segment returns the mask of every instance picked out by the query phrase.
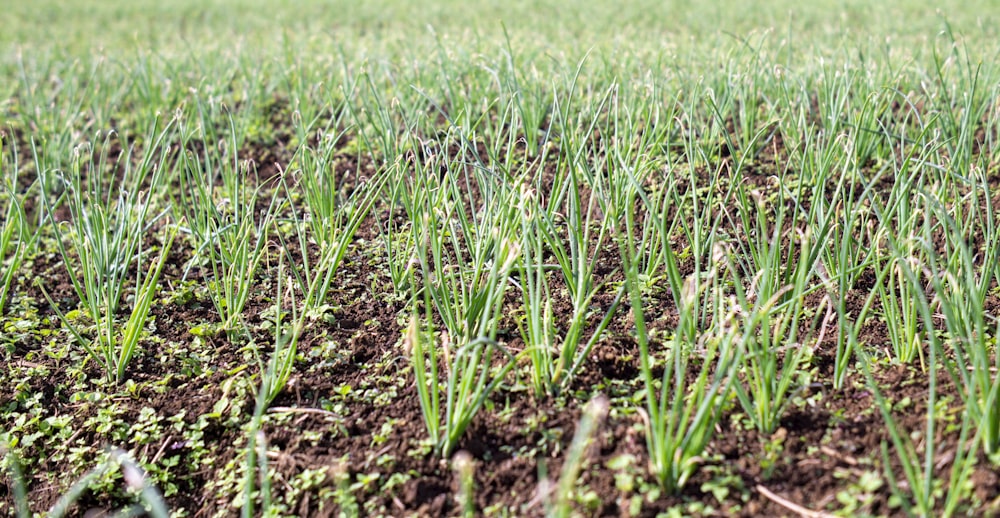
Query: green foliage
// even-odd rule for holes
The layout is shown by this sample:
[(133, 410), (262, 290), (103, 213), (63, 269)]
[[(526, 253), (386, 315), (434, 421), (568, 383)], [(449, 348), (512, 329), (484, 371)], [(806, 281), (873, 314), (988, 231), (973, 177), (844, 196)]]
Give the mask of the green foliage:
[[(110, 3), (39, 1), (7, 5), (0, 13), (0, 119), (0, 338), (8, 364), (10, 443), (44, 453), (80, 428), (112, 440), (152, 449), (163, 430), (148, 412), (125, 424), (121, 407), (101, 407), (81, 421), (42, 412), (49, 403), (31, 384), (56, 372), (83, 384), (95, 359), (113, 393), (83, 391), (71, 402), (144, 397), (151, 385), (127, 376), (155, 316), (211, 303), (220, 322), (190, 322), (190, 343), (162, 345), (161, 363), (182, 366), (153, 383), (158, 391), (203, 374), (226, 379), (212, 411), (180, 424), (192, 449), (184, 468), (196, 473), (211, 461), (208, 422), (247, 427), (241, 470), (217, 474), (220, 499), (241, 490), (245, 515), (294, 513), (269, 474), (267, 411), (304, 365), (321, 370), (345, 359), (337, 304), (410, 301), (406, 313), (377, 323), (400, 333), (409, 367), (390, 350), (379, 374), (403, 389), (412, 373), (430, 443), (415, 450), (449, 458), (475, 416), (527, 386), (530, 402), (585, 401), (595, 387), (579, 386), (603, 340), (635, 338), (639, 352), (639, 379), (593, 381), (631, 395), (612, 399), (611, 416), (643, 419), (653, 481), (641, 478), (641, 453), (609, 463), (635, 512), (664, 493), (678, 493), (699, 469), (722, 419), (739, 406), (762, 435), (776, 432), (803, 387), (819, 381), (833, 396), (867, 378), (892, 436), (882, 454), (885, 482), (872, 471), (839, 494), (846, 514), (867, 508), (850, 498), (898, 489), (891, 502), (914, 514), (960, 513), (973, 464), (1000, 458), (1000, 390), (996, 291), (1000, 278), (1000, 239), (995, 216), (1000, 83), (992, 5), (985, 0), (937, 5), (948, 18), (926, 16), (927, 1), (879, 4), (840, 1), (751, 3), (595, 2), (568, 7), (552, 1), (397, 3), (238, 0)], [(871, 371), (886, 355), (899, 365), (920, 362), (930, 399), (923, 444), (897, 425)], [(345, 514), (388, 514), (363, 496), (400, 485), (413, 475), (336, 467), (328, 481), (311, 469), (280, 483), (297, 491), (322, 486)], [(939, 399), (936, 372), (951, 378), (964, 409), (954, 465), (944, 478), (928, 446), (945, 428), (931, 410)], [(558, 489), (545, 510), (558, 517), (600, 502), (577, 484), (595, 417), (581, 421)], [(773, 435), (759, 459), (765, 475), (777, 473), (789, 445)], [(68, 338), (45, 319), (25, 278), (35, 275)], [(457, 461), (463, 513), (474, 514), (471, 464)], [(216, 328), (238, 345), (236, 365), (216, 366)], [(51, 266), (65, 267), (76, 302), (53, 288)], [(818, 355), (833, 357), (832, 376), (811, 380)], [(148, 478), (171, 492), (170, 469), (150, 465)], [(731, 505), (730, 484), (713, 480), (702, 486)], [(395, 420), (371, 435), (377, 446), (391, 441)], [(672, 507), (671, 513), (712, 512), (700, 501)], [(259, 385), (253, 417), (245, 409), (250, 379)], [(86, 452), (58, 451), (80, 473)], [(108, 485), (118, 460), (89, 480)], [(187, 269), (179, 284), (173, 262), (180, 255)], [(345, 303), (341, 295), (360, 285), (358, 299)], [(719, 466), (718, 481), (736, 476)]]
[(30, 243), (34, 238), (29, 231), (29, 223), (23, 208), (22, 196), (17, 193), (17, 183), (19, 172), (16, 150), (11, 155), (5, 154), (5, 137), (0, 133), (0, 214), (4, 215), (0, 228), (0, 262), (5, 270), (0, 277), (0, 315), (2, 315), (12, 292), (11, 286), (18, 273)]
[[(259, 213), (257, 206), (261, 198), (260, 185), (253, 189), (248, 185), (253, 175), (250, 164), (239, 160), (235, 124), (230, 116), (231, 137), (222, 157), (215, 157), (212, 151), (216, 146), (206, 146), (201, 154), (189, 151), (181, 153), (178, 162), (180, 170), (180, 190), (173, 206), (178, 219), (185, 222), (196, 246), (196, 252), (188, 266), (188, 270), (197, 262), (207, 263), (206, 270), (210, 271), (207, 284), (211, 299), (221, 320), (221, 328), (233, 339), (245, 329), (242, 314), (256, 283), (256, 274), (264, 257), (275, 210), (275, 199), (273, 195), (267, 208)], [(211, 136), (203, 130), (211, 121), (199, 105), (201, 117), (199, 141), (212, 143)], [(183, 123), (181, 129), (182, 136), (181, 146), (186, 149), (193, 146), (194, 139), (189, 139)], [(217, 178), (221, 179), (221, 185), (216, 186)]]
[[(152, 194), (161, 184), (166, 159), (162, 154), (158, 162), (154, 162), (153, 153), (145, 153), (137, 166), (133, 166), (131, 152), (124, 155), (120, 181), (102, 177), (109, 159), (110, 136), (99, 154), (78, 157), (72, 178), (64, 179), (68, 194), (67, 204), (71, 214), (71, 221), (66, 224), (58, 223), (50, 205), (45, 206), (58, 237), (57, 244), (72, 285), (87, 315), (94, 323), (96, 336), (88, 339), (86, 330), (69, 320), (50, 298), (49, 303), (77, 341), (93, 359), (99, 362), (112, 383), (120, 383), (125, 379), (127, 366), (135, 354), (158, 288), (158, 283), (176, 234), (175, 230), (170, 231), (161, 248), (158, 260), (151, 262), (145, 247), (150, 236), (149, 228), (157, 218), (149, 219)], [(135, 269), (133, 306), (125, 324), (117, 323), (116, 317), (124, 296), (130, 269)], [(151, 126), (148, 138), (156, 149), (168, 135), (173, 124), (173, 120), (158, 132)], [(63, 236), (73, 245), (71, 251), (63, 243)], [(90, 173), (83, 177), (84, 163)]]

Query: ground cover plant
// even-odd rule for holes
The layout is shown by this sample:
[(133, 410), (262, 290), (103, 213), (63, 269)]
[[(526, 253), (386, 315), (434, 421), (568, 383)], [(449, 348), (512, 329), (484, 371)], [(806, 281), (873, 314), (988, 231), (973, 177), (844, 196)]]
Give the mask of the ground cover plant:
[(0, 12), (0, 511), (1, 515), (324, 516), (989, 516), (1000, 514), (1000, 236), (995, 209), (1000, 203), (1000, 76), (997, 14), (989, 2), (721, 2), (695, 5), (667, 2), (269, 2), (245, 0), (110, 3), (41, 1), (6, 5)]

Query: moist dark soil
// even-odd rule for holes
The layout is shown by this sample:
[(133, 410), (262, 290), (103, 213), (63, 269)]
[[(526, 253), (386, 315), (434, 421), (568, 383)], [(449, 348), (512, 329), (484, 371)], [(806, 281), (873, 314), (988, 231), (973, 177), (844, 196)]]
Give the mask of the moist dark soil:
[[(536, 396), (521, 365), (479, 411), (456, 448), (473, 458), (473, 503), (476, 515), (544, 516), (586, 403), (598, 393), (609, 398), (612, 410), (596, 430), (574, 491), (574, 508), (585, 516), (656, 516), (661, 513), (726, 516), (796, 516), (800, 508), (853, 515), (898, 515), (880, 448), (892, 438), (860, 369), (853, 368), (843, 389), (833, 389), (834, 329), (816, 347), (805, 368), (809, 379), (790, 402), (775, 434), (759, 434), (734, 401), (722, 415), (699, 469), (677, 495), (660, 492), (651, 474), (644, 432), (640, 355), (627, 302), (623, 303), (570, 386), (558, 395)], [(6, 349), (0, 392), (3, 426), (16, 440), (32, 511), (45, 512), (87, 468), (100, 464), (108, 448), (121, 448), (147, 467), (150, 482), (162, 489), (169, 507), (188, 516), (229, 516), (239, 512), (238, 490), (244, 479), (247, 435), (261, 365), (253, 350), (269, 351), (280, 242), (273, 242), (245, 314), (250, 336), (230, 336), (212, 329), (218, 315), (202, 286), (209, 272), (197, 266), (184, 276), (185, 264), (196, 253), (186, 240), (176, 241), (141, 352), (131, 364), (128, 381), (118, 387), (104, 381), (100, 367), (74, 346), (41, 292), (42, 286), (64, 313), (76, 308), (76, 298), (61, 256), (51, 248), (28, 258), (3, 321), (2, 342)], [(459, 477), (449, 461), (432, 453), (402, 336), (410, 312), (409, 296), (397, 296), (387, 271), (376, 212), (387, 209), (379, 204), (362, 226), (327, 299), (328, 312), (313, 319), (303, 335), (294, 372), (266, 414), (262, 432), (275, 502), (289, 515), (454, 516), (462, 514)], [(880, 352), (888, 343), (885, 325), (873, 318), (860, 337), (878, 359), (870, 366), (883, 396), (894, 404), (897, 428), (907, 434), (924, 431), (928, 395), (927, 372), (887, 363)], [(955, 382), (941, 369), (935, 395), (944, 417), (935, 437), (914, 440), (921, 449), (932, 446), (939, 476), (946, 478), (958, 446), (962, 404)], [(585, 335), (591, 337), (622, 282), (616, 244), (594, 242), (600, 255), (594, 283), (601, 285)], [(73, 516), (97, 516), (132, 502), (121, 477), (112, 474), (71, 508)], [(1000, 478), (983, 457), (974, 472), (970, 515), (999, 513)], [(646, 312), (651, 333), (662, 337), (678, 324), (674, 296), (663, 282), (649, 288)], [(770, 189), (786, 152), (779, 132), (762, 150), (757, 164), (743, 180), (751, 188)], [(271, 146), (247, 149), (263, 176), (278, 174), (290, 160), (289, 134), (280, 133)], [(344, 154), (334, 160), (336, 171), (352, 182), (380, 167), (366, 156)], [(508, 292), (502, 325), (507, 346), (515, 352), (524, 347), (516, 328), (520, 296)], [(866, 271), (848, 300), (848, 311), (858, 313), (875, 279)], [(13, 477), (0, 478), (0, 507), (13, 514)], [(454, 146), (449, 152), (456, 157), (489, 159), (481, 144), (474, 153)], [(553, 306), (558, 316), (572, 312), (571, 301), (564, 296)], [(808, 308), (820, 308), (825, 292), (808, 299)], [(562, 280), (552, 277), (553, 293), (566, 292)], [(695, 271), (694, 258), (681, 264), (684, 275)], [(887, 460), (896, 474), (903, 470), (892, 453)], [(653, 354), (663, 356), (664, 346), (654, 339)], [(995, 310), (1000, 304), (993, 296), (987, 306)], [(540, 169), (555, 175), (555, 164)]]

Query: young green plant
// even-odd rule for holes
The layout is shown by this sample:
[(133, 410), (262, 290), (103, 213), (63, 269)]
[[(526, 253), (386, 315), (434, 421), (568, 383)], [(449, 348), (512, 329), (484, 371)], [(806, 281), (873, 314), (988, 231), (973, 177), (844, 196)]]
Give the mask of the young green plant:
[[(275, 209), (275, 196), (271, 198), (268, 208), (258, 215), (257, 208), (262, 186), (252, 188), (247, 184), (252, 172), (250, 163), (238, 161), (236, 137), (231, 137), (226, 155), (218, 158), (209, 147), (200, 154), (189, 151), (181, 153), (179, 161), (181, 172), (181, 187), (174, 208), (184, 219), (195, 241), (196, 251), (185, 274), (198, 262), (207, 262), (211, 273), (206, 282), (211, 299), (220, 319), (221, 330), (232, 340), (244, 333), (246, 325), (241, 321), (244, 309), (255, 287), (255, 277), (264, 256)], [(236, 134), (235, 123), (230, 115), (231, 133)], [(221, 186), (216, 185), (216, 177), (221, 178)]]
[[(710, 270), (704, 278), (693, 275), (684, 280), (682, 291), (677, 294), (679, 321), (667, 349), (662, 378), (655, 381), (653, 374), (655, 358), (651, 351), (639, 276), (637, 254), (633, 218), (628, 210), (624, 227), (614, 225), (614, 235), (619, 244), (626, 284), (630, 299), (640, 353), (640, 367), (644, 389), (646, 438), (652, 472), (663, 489), (671, 493), (679, 491), (688, 481), (697, 468), (733, 387), (735, 368), (740, 362), (738, 347), (738, 330), (734, 322), (736, 310), (735, 303), (723, 294), (717, 269)], [(702, 329), (697, 318), (698, 308), (706, 305), (713, 307), (714, 313), (708, 325)], [(699, 362), (692, 374), (689, 370), (695, 355)], [(721, 253), (717, 250), (715, 255), (721, 260)]]
[[(118, 383), (124, 379), (127, 367), (135, 353), (157, 290), (157, 285), (177, 230), (171, 227), (161, 249), (159, 258), (151, 263), (144, 245), (151, 235), (148, 230), (157, 218), (151, 218), (148, 213), (152, 203), (150, 194), (160, 188), (166, 153), (156, 153), (173, 125), (172, 121), (158, 134), (152, 127), (146, 141), (153, 144), (136, 166), (132, 166), (132, 152), (123, 155), (123, 169), (121, 183), (103, 178), (104, 169), (109, 162), (107, 139), (99, 158), (93, 155), (83, 159), (88, 165), (86, 178), (82, 173), (82, 165), (78, 160), (72, 176), (63, 180), (69, 193), (67, 202), (71, 217), (70, 222), (58, 223), (48, 202), (45, 206), (57, 235), (57, 244), (71, 282), (88, 318), (93, 321), (96, 336), (88, 338), (89, 333), (64, 314), (43, 288), (43, 293), (62, 322), (91, 357), (99, 362), (111, 382)], [(127, 321), (123, 324), (117, 323), (116, 316), (126, 291), (128, 271), (135, 267), (134, 303)], [(72, 254), (63, 242), (64, 237), (72, 244)], [(160, 156), (157, 164), (152, 161), (155, 155)]]
[[(426, 215), (422, 225), (423, 245), (417, 249), (423, 280), (413, 283), (414, 310), (406, 336), (406, 348), (411, 358), (422, 410), (431, 441), (439, 455), (449, 456), (474, 416), (514, 366), (513, 358), (497, 340), (499, 320), (509, 275), (518, 260), (519, 246), (508, 238), (500, 242), (495, 257), (487, 263), (477, 264), (471, 275), (458, 265), (445, 266), (445, 237), (436, 231), (437, 222), (432, 223)], [(440, 415), (442, 405), (439, 375), (440, 366), (445, 369), (444, 416)], [(417, 300), (422, 300), (425, 315), (422, 325), (418, 316)], [(444, 329), (438, 334), (434, 327), (435, 316), (445, 323)], [(435, 267), (431, 267), (426, 248), (431, 248)], [(498, 353), (501, 366), (494, 368)]]
[(16, 152), (11, 155), (11, 162), (8, 163), (5, 148), (4, 136), (0, 133), (0, 185), (0, 214), (4, 215), (0, 227), (0, 265), (3, 265), (3, 272), (0, 276), (0, 316), (2, 314), (11, 294), (11, 286), (19, 270), (29, 246), (29, 241), (35, 238), (29, 237), (28, 222), (23, 207), (22, 201), (16, 190), (19, 170)]
[[(933, 324), (935, 313), (943, 316), (946, 338), (941, 345), (947, 346), (946, 357), (942, 358), (959, 387), (969, 413), (981, 437), (981, 445), (985, 453), (992, 456), (1000, 452), (1000, 354), (997, 354), (995, 341), (1000, 334), (1000, 318), (990, 323), (985, 301), (994, 280), (997, 248), (986, 251), (995, 255), (985, 262), (978, 262), (966, 240), (966, 230), (962, 229), (935, 197), (925, 196), (928, 206), (920, 241), (926, 257), (926, 274), (933, 289), (935, 312), (918, 297), (927, 333), (934, 347), (938, 340)], [(944, 237), (944, 253), (939, 253), (935, 248), (933, 237), (937, 233)], [(986, 236), (986, 242), (995, 242), (994, 236)], [(910, 273), (915, 281), (916, 273)]]
[[(256, 498), (261, 500), (261, 512), (263, 516), (272, 516), (277, 512), (272, 505), (271, 475), (268, 469), (266, 436), (262, 430), (265, 414), (275, 399), (286, 386), (291, 376), (298, 351), (298, 343), (305, 327), (305, 312), (300, 312), (294, 289), (289, 280), (282, 283), (286, 274), (282, 255), (278, 259), (273, 328), (274, 332), (274, 347), (266, 363), (261, 358), (257, 349), (260, 372), (260, 383), (255, 400), (254, 412), (247, 431), (247, 445), (245, 449), (245, 477), (242, 490), (242, 517), (249, 518), (255, 516)], [(289, 309), (291, 320), (288, 324), (283, 323), (286, 305)], [(255, 486), (259, 478), (261, 487)]]
[[(926, 406), (926, 424), (922, 433), (908, 433), (900, 428), (893, 414), (893, 404), (883, 395), (873, 374), (871, 365), (875, 363), (873, 358), (861, 348), (855, 349), (860, 359), (859, 364), (889, 433), (892, 446), (903, 472), (905, 484), (899, 482), (899, 475), (893, 469), (888, 448), (884, 440), (881, 446), (882, 462), (889, 485), (899, 505), (908, 516), (954, 516), (963, 500), (968, 497), (969, 481), (976, 464), (975, 446), (980, 440), (983, 429), (978, 427), (970, 442), (969, 436), (972, 419), (970, 412), (961, 412), (962, 417), (957, 445), (952, 458), (949, 478), (945, 481), (938, 479), (935, 473), (939, 461), (935, 455), (940, 427), (938, 422), (937, 377), (939, 361), (937, 347), (931, 346), (929, 350), (928, 394)], [(923, 447), (923, 457), (914, 442), (913, 437), (919, 437)], [(849, 339), (856, 340), (856, 333), (852, 332)], [(943, 506), (938, 505), (943, 494)], [(909, 271), (908, 276), (912, 279), (913, 272)]]
[[(514, 365), (513, 357), (497, 341), (498, 323), (508, 276), (518, 257), (518, 245), (506, 240), (491, 268), (469, 284), (457, 280), (428, 282), (422, 288), (426, 327), (419, 327), (415, 309), (407, 335), (407, 348), (410, 353), (425, 421), (432, 441), (440, 455), (449, 456), (471, 420)], [(443, 362), (446, 380), (444, 421), (440, 417), (441, 404), (438, 375), (439, 357)], [(438, 314), (449, 325), (437, 336), (433, 324), (435, 307)], [(457, 306), (445, 317), (441, 302), (434, 302), (435, 296), (440, 301), (453, 301)], [(498, 352), (503, 365), (494, 372), (494, 360)], [(434, 275), (423, 259), (424, 275)], [(414, 291), (415, 304), (419, 294)]]
[[(524, 192), (520, 209), (521, 227), (521, 259), (518, 270), (525, 317), (523, 322), (519, 321), (519, 328), (532, 364), (532, 380), (536, 395), (557, 394), (573, 377), (587, 358), (591, 349), (611, 322), (624, 292), (620, 290), (597, 327), (586, 341), (584, 336), (593, 297), (601, 287), (593, 282), (596, 253), (590, 253), (590, 217), (580, 218), (579, 193), (568, 195), (577, 202), (570, 205), (565, 225), (569, 243), (564, 245), (554, 217), (538, 205), (535, 193), (531, 191)], [(572, 311), (564, 331), (560, 331), (559, 319), (553, 312), (554, 295), (546, 275), (553, 267), (562, 273), (572, 301)], [(544, 262), (545, 250), (553, 250), (558, 263), (552, 267)], [(593, 248), (599, 249), (604, 232)]]
[[(318, 149), (306, 147), (300, 149), (298, 159), (303, 167), (295, 172), (305, 205), (305, 210), (292, 210), (296, 237), (301, 253), (294, 272), (303, 292), (303, 311), (313, 316), (323, 308), (336, 274), (354, 240), (355, 235), (381, 195), (389, 175), (384, 171), (371, 171), (372, 178), (366, 179), (361, 176), (367, 171), (360, 165), (352, 169), (343, 168), (341, 161), (363, 163), (361, 155), (351, 157), (336, 154), (339, 136), (323, 139)], [(313, 260), (309, 253), (311, 242), (318, 246), (318, 253)], [(305, 219), (307, 231), (301, 227), (300, 218)]]
[[(741, 336), (744, 381), (735, 385), (735, 392), (743, 407), (759, 431), (768, 435), (775, 431), (799, 379), (801, 367), (811, 354), (811, 342), (828, 306), (828, 299), (824, 299), (818, 308), (806, 308), (805, 297), (814, 289), (811, 284), (818, 258), (818, 251), (809, 230), (797, 231), (786, 219), (795, 220), (794, 212), (787, 216), (782, 196), (772, 204), (755, 191), (747, 194), (741, 186), (737, 195), (739, 217), (747, 239), (740, 254), (727, 253), (727, 261), (740, 308)], [(807, 311), (816, 311), (811, 326), (801, 335), (800, 328)]]

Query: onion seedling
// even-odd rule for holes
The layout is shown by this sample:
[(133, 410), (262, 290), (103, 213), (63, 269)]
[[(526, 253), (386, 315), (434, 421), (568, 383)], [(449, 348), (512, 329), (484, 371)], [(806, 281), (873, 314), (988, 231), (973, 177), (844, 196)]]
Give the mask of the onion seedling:
[[(132, 166), (132, 152), (123, 155), (122, 181), (107, 181), (103, 175), (107, 160), (108, 139), (99, 158), (92, 155), (87, 160), (89, 174), (84, 178), (79, 161), (74, 167), (74, 174), (63, 181), (69, 193), (67, 202), (72, 221), (59, 224), (52, 213), (52, 207), (46, 200), (46, 207), (58, 237), (57, 244), (76, 294), (96, 328), (94, 338), (85, 337), (86, 331), (66, 317), (43, 288), (43, 293), (63, 323), (92, 358), (99, 362), (112, 383), (124, 381), (127, 367), (135, 353), (157, 289), (157, 285), (177, 230), (170, 230), (157, 261), (150, 264), (148, 254), (143, 248), (150, 227), (157, 218), (148, 218), (151, 203), (150, 194), (160, 187), (167, 153), (157, 153), (173, 127), (172, 121), (156, 135), (154, 125), (147, 140), (151, 145), (137, 166)], [(116, 315), (123, 300), (130, 268), (135, 268), (135, 293), (133, 306), (128, 321), (121, 326), (116, 320)], [(68, 237), (73, 253), (63, 244), (63, 237)], [(82, 279), (77, 279), (77, 272), (82, 272)], [(153, 157), (159, 155), (159, 159), (155, 164)]]
[[(772, 212), (759, 196), (756, 203), (749, 201), (740, 189), (738, 209), (750, 244), (741, 257), (747, 257), (747, 264), (740, 268), (734, 266), (738, 259), (731, 254), (727, 254), (740, 311), (741, 337), (744, 381), (735, 385), (736, 395), (758, 430), (766, 434), (773, 433), (779, 425), (781, 417), (797, 382), (802, 365), (811, 356), (811, 343), (827, 303), (827, 298), (816, 308), (806, 308), (805, 296), (811, 292), (810, 282), (814, 274), (816, 261), (815, 244), (808, 230), (797, 234), (794, 228), (786, 227), (784, 204), (779, 200), (774, 206), (774, 223), (766, 221)], [(799, 333), (806, 312), (815, 310), (816, 314), (805, 335)], [(752, 275), (745, 289), (743, 270)]]
[[(937, 334), (932, 324), (936, 319), (929, 306), (932, 302), (943, 319), (947, 333), (942, 345), (947, 347), (946, 365), (951, 366), (950, 373), (959, 385), (968, 411), (982, 439), (982, 448), (987, 455), (1000, 454), (1000, 366), (1000, 356), (996, 349), (996, 340), (1000, 335), (1000, 319), (990, 323), (986, 306), (986, 296), (991, 287), (998, 258), (995, 254), (978, 265), (964, 237), (965, 233), (937, 200), (927, 196), (928, 209), (925, 215), (923, 231), (919, 242), (927, 259), (926, 267), (934, 297), (930, 302), (918, 297), (928, 336)], [(937, 252), (934, 239), (936, 233), (943, 237), (944, 253)], [(986, 236), (987, 242), (994, 242), (994, 236)], [(909, 273), (910, 277), (916, 280), (916, 273)], [(941, 340), (935, 336), (931, 343)]]
[[(520, 246), (508, 236), (513, 230), (512, 221), (504, 216), (510, 209), (510, 197), (484, 208), (484, 213), (470, 217), (463, 209), (463, 205), (452, 198), (442, 208), (427, 206), (415, 222), (420, 240), (415, 261), (419, 262), (421, 278), (412, 281), (413, 313), (406, 337), (407, 351), (412, 363), (424, 418), (432, 442), (438, 454), (449, 456), (474, 416), (514, 365), (513, 358), (497, 340), (504, 294), (509, 283), (508, 277), (519, 259)], [(445, 404), (443, 420), (440, 415), (439, 362), (445, 371)], [(422, 301), (425, 315), (422, 324), (418, 316), (417, 301)], [(433, 323), (438, 318), (445, 327), (438, 334)], [(468, 264), (462, 257), (466, 251), (472, 256)], [(502, 207), (499, 213), (491, 213), (490, 207)], [(501, 363), (498, 369), (493, 365), (498, 359)]]
[(17, 153), (11, 155), (12, 163), (7, 163), (5, 151), (4, 136), (0, 133), (0, 215), (4, 216), (0, 224), (0, 264), (3, 268), (3, 272), (0, 276), (0, 315), (2, 315), (11, 293), (11, 285), (19, 270), (29, 246), (29, 241), (33, 241), (37, 235), (37, 231), (33, 237), (29, 237), (28, 224), (20, 196), (16, 193), (16, 183), (19, 171)]
[[(627, 211), (624, 228), (614, 224), (613, 230), (619, 245), (640, 353), (640, 368), (644, 387), (646, 439), (652, 472), (661, 487), (671, 493), (679, 491), (695, 472), (733, 388), (735, 367), (740, 361), (738, 346), (738, 328), (734, 324), (736, 312), (735, 302), (724, 296), (717, 270), (709, 270), (706, 280), (694, 275), (688, 277), (678, 298), (679, 321), (666, 351), (667, 356), (662, 377), (659, 381), (653, 379), (654, 356), (651, 352), (634, 245), (633, 216)], [(701, 328), (697, 321), (698, 307), (708, 304), (715, 310), (708, 327)], [(695, 354), (699, 361), (692, 374), (687, 371)]]
[[(892, 414), (893, 406), (882, 394), (873, 375), (871, 365), (874, 359), (858, 347), (859, 364), (888, 430), (892, 446), (902, 470), (905, 484), (898, 480), (899, 476), (893, 469), (887, 445), (883, 440), (881, 447), (883, 466), (889, 485), (899, 504), (909, 516), (935, 516), (950, 517), (956, 514), (958, 506), (968, 495), (969, 482), (977, 460), (973, 450), (980, 440), (983, 430), (978, 427), (970, 442), (969, 436), (972, 420), (970, 412), (962, 412), (959, 437), (951, 459), (951, 471), (943, 490), (936, 484), (940, 482), (935, 473), (939, 460), (935, 454), (938, 438), (937, 371), (940, 358), (936, 352), (937, 347), (929, 347), (928, 396), (926, 406), (926, 423), (923, 432), (912, 434), (900, 429)], [(919, 436), (923, 451), (923, 459), (912, 437)], [(851, 332), (850, 339), (856, 340), (856, 332)], [(943, 507), (937, 507), (943, 494)]]
[[(567, 385), (589, 356), (589, 352), (610, 323), (625, 290), (620, 290), (597, 327), (586, 341), (584, 336), (593, 298), (601, 287), (593, 282), (597, 251), (604, 239), (603, 227), (595, 244), (591, 244), (590, 223), (594, 207), (592, 202), (587, 218), (581, 217), (581, 205), (575, 180), (567, 197), (569, 201), (564, 220), (568, 246), (563, 243), (556, 219), (539, 205), (534, 192), (526, 191), (521, 196), (522, 203), (519, 208), (521, 223), (522, 256), (519, 266), (520, 281), (525, 318), (519, 326), (532, 366), (532, 381), (537, 395), (556, 394)], [(557, 260), (556, 269), (562, 273), (572, 301), (572, 312), (562, 332), (552, 309), (554, 297), (546, 273), (552, 269), (543, 259), (546, 250), (552, 250)]]
[[(297, 171), (298, 183), (304, 198), (306, 208), (305, 215), (309, 230), (308, 235), (295, 226), (301, 255), (301, 268), (294, 270), (304, 293), (303, 310), (311, 314), (321, 309), (324, 305), (335, 275), (354, 241), (355, 235), (379, 198), (389, 174), (373, 171), (374, 177), (364, 181), (361, 175), (365, 170), (359, 166), (345, 172), (338, 161), (345, 157), (335, 157), (334, 152), (338, 138), (325, 138), (318, 150), (307, 148), (300, 149), (301, 170)], [(310, 242), (314, 242), (320, 249), (315, 261), (311, 261), (308, 252)], [(359, 157), (353, 157), (356, 163), (361, 163)]]
[[(183, 216), (196, 243), (196, 254), (188, 265), (188, 271), (202, 256), (208, 263), (211, 273), (205, 284), (221, 321), (221, 329), (233, 340), (246, 328), (241, 316), (256, 284), (255, 277), (266, 250), (268, 235), (275, 209), (275, 196), (271, 198), (268, 208), (258, 215), (256, 206), (260, 198), (261, 186), (251, 189), (247, 184), (251, 169), (250, 163), (240, 163), (237, 154), (237, 143), (234, 136), (229, 143), (228, 157), (216, 160), (208, 148), (202, 157), (190, 151), (182, 153), (179, 160), (181, 171), (181, 190), (175, 208)], [(235, 134), (235, 124), (230, 116), (230, 129)], [(222, 185), (216, 188), (216, 176), (221, 177)]]

